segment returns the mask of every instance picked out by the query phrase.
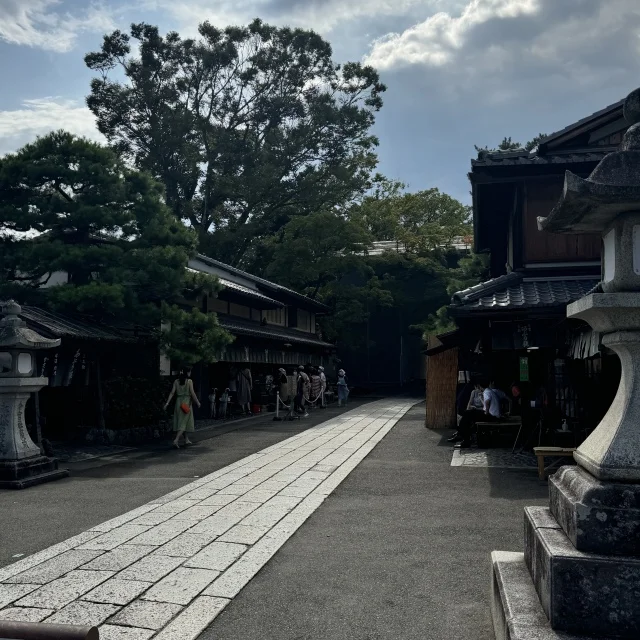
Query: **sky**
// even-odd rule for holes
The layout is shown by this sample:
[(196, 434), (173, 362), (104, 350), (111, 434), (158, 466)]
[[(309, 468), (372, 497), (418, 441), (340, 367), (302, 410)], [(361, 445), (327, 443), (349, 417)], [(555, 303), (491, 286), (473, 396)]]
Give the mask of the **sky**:
[(162, 33), (174, 29), (184, 36), (195, 36), (198, 23), (208, 20), (217, 26), (247, 23), (257, 16), (267, 23), (314, 29), (331, 43), (336, 62), (358, 61), (375, 66), (388, 88), (374, 130), (379, 138), (379, 170), (389, 177), (404, 181), (411, 191), (435, 187), (469, 204), (468, 172), (475, 145), (495, 147), (505, 135), (523, 143), (540, 133), (552, 133), (620, 99), (640, 85), (640, 0), (135, 0), (0, 0), (0, 154), (11, 152), (40, 135), (61, 128), (98, 140), (102, 139), (84, 102), (92, 75), (82, 62), (86, 52), (98, 50), (104, 34), (118, 28), (126, 31), (133, 21), (158, 25)]

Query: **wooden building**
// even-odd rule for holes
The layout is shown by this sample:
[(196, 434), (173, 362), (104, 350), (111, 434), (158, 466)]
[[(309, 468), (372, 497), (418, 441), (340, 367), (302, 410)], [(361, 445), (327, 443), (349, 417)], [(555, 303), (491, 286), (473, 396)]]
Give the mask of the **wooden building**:
[[(537, 231), (537, 218), (548, 214), (561, 196), (566, 169), (586, 178), (606, 154), (616, 149), (627, 128), (620, 101), (547, 137), (532, 151), (480, 152), (469, 175), (472, 187), (475, 252), (490, 252), (490, 280), (453, 295), (450, 308), (459, 328), (456, 343), (459, 355), (459, 378), (463, 381), (471, 370), (493, 380), (506, 391), (514, 381), (528, 389), (529, 399), (552, 409), (559, 425), (562, 419), (578, 422), (586, 429), (596, 425), (612, 398), (611, 389), (617, 388), (617, 358), (602, 357), (599, 338), (582, 322), (566, 320), (566, 306), (599, 285), (600, 277), (600, 237), (587, 234), (571, 236)], [(600, 393), (589, 393), (592, 388), (598, 388)]]
[[(82, 431), (94, 428), (120, 429), (150, 427), (166, 416), (161, 408), (179, 364), (171, 362), (160, 353), (156, 336), (136, 333), (133, 329), (102, 326), (79, 315), (59, 314), (33, 307), (23, 307), (21, 316), (29, 326), (50, 337), (62, 338), (60, 348), (40, 355), (39, 372), (49, 378), (49, 386), (40, 392), (38, 405), (44, 437), (55, 440), (77, 437)], [(291, 374), (298, 365), (324, 365), (329, 379), (333, 376), (335, 346), (320, 337), (316, 321), (317, 315), (327, 313), (328, 307), (285, 287), (252, 275), (203, 255), (190, 260), (187, 268), (217, 276), (223, 288), (216, 299), (208, 296), (196, 301), (181, 301), (184, 306), (197, 305), (205, 312), (217, 313), (220, 325), (234, 336), (234, 342), (215, 356), (218, 362), (194, 366), (193, 377), (203, 408), (194, 412), (197, 417), (208, 417), (207, 398), (211, 387), (226, 388), (244, 367), (250, 367), (254, 384), (254, 403), (259, 404), (273, 403), (276, 389), (268, 382), (282, 366)], [(59, 271), (46, 285), (52, 286), (66, 282), (67, 274)], [(30, 405), (28, 419), (35, 424), (35, 410)]]
[[(326, 314), (329, 310), (327, 306), (286, 287), (253, 275), (204, 255), (199, 255), (189, 262), (188, 269), (217, 276), (223, 288), (216, 298), (208, 297), (200, 301), (202, 311), (217, 313), (220, 325), (229, 331), (235, 338), (234, 342), (216, 355), (217, 360), (215, 364), (196, 366), (193, 376), (200, 397), (205, 398), (211, 388), (226, 389), (242, 367), (249, 367), (254, 381), (254, 403), (265, 404), (273, 401), (269, 376), (273, 376), (279, 367), (283, 367), (290, 373), (299, 365), (324, 366), (328, 377), (333, 376), (335, 346), (321, 338), (316, 321), (318, 315)], [(163, 357), (160, 365), (162, 375), (169, 375), (176, 369)]]

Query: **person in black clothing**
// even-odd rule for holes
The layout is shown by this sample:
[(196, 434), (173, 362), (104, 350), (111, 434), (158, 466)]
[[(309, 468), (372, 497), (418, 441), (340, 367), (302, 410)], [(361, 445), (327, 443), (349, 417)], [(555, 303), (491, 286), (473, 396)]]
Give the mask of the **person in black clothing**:
[[(460, 441), (460, 448), (466, 448), (470, 446), (470, 438), (473, 428), (477, 422), (481, 421), (485, 422), (500, 421), (502, 414), (500, 406), (500, 398), (496, 390), (492, 389), (489, 384), (484, 381), (480, 381), (476, 387), (481, 394), (482, 402), (482, 408), (471, 407), (463, 413), (459, 424), (458, 431), (453, 437), (448, 439), (449, 442), (456, 442)], [(471, 406), (473, 397), (469, 401)]]

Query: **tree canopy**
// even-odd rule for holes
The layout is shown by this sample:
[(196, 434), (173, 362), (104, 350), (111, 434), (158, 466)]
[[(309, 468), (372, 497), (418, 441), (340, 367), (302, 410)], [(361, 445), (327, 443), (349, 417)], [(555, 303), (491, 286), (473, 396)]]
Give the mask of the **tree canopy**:
[[(294, 218), (266, 243), (261, 262), (265, 265), (261, 275), (296, 289), (329, 305), (334, 312), (320, 321), (326, 338), (339, 341), (340, 347), (355, 350), (363, 348), (366, 337), (362, 328), (368, 317), (383, 310), (405, 309), (404, 317), (407, 325), (415, 325), (421, 331), (429, 316), (448, 301), (447, 289), (452, 277), (461, 277), (456, 268), (461, 255), (452, 247), (459, 237), (471, 239), (470, 208), (435, 188), (407, 194), (402, 183), (377, 176), (370, 192), (345, 208)], [(375, 242), (395, 240), (393, 250), (381, 252)]]
[[(101, 50), (87, 55), (84, 62), (100, 76), (93, 79), (87, 103), (108, 141), (129, 161), (153, 174), (165, 185), (167, 202), (175, 216), (188, 222), (197, 232), (201, 249), (230, 264), (252, 267), (263, 239), (277, 233), (294, 217), (329, 210), (346, 202), (369, 187), (370, 174), (376, 163), (376, 139), (370, 131), (385, 88), (374, 69), (357, 63), (334, 64), (330, 45), (313, 31), (272, 27), (256, 20), (246, 27), (228, 27), (221, 30), (204, 21), (196, 39), (183, 39), (173, 31), (162, 37), (156, 26), (133, 24), (129, 35), (118, 30), (105, 37)], [(132, 55), (131, 40), (138, 42), (137, 55)]]
[[(114, 324), (140, 325), (158, 333), (163, 319), (170, 319), (175, 332), (181, 327), (189, 327), (188, 340), (179, 344), (163, 334), (169, 354), (187, 361), (210, 360), (212, 351), (200, 348), (200, 343), (224, 345), (231, 339), (218, 325), (214, 315), (204, 320), (185, 305), (182, 309), (177, 303), (219, 290), (215, 278), (191, 274), (185, 266), (196, 249), (196, 234), (177, 220), (163, 202), (163, 187), (149, 175), (127, 167), (111, 149), (58, 130), (0, 159), (0, 217), (2, 224), (0, 243), (0, 297), (14, 297), (22, 302), (38, 303), (60, 311), (75, 313)], [(66, 278), (56, 281), (56, 274), (66, 274)]]
[(475, 150), (479, 153), (482, 151), (509, 151), (523, 149), (530, 152), (543, 140), (547, 137), (547, 134), (540, 133), (524, 145), (519, 142), (513, 141), (511, 137), (504, 137), (501, 143), (495, 148), (490, 149), (486, 146), (481, 148), (474, 144)]

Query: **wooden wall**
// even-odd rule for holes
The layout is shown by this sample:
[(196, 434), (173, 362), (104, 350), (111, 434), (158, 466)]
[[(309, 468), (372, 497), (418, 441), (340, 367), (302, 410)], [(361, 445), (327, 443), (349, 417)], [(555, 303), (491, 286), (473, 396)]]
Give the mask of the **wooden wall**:
[(458, 372), (458, 348), (452, 348), (437, 354), (427, 357), (426, 374), (426, 427), (432, 429), (454, 428), (456, 424), (456, 399)]
[(557, 234), (539, 231), (537, 227), (537, 217), (546, 217), (561, 197), (563, 188), (563, 178), (559, 177), (545, 181), (529, 181), (525, 183), (525, 193), (523, 211), (523, 235), (524, 263), (571, 261), (596, 261), (600, 259), (601, 238), (599, 234), (579, 234), (575, 235)]

